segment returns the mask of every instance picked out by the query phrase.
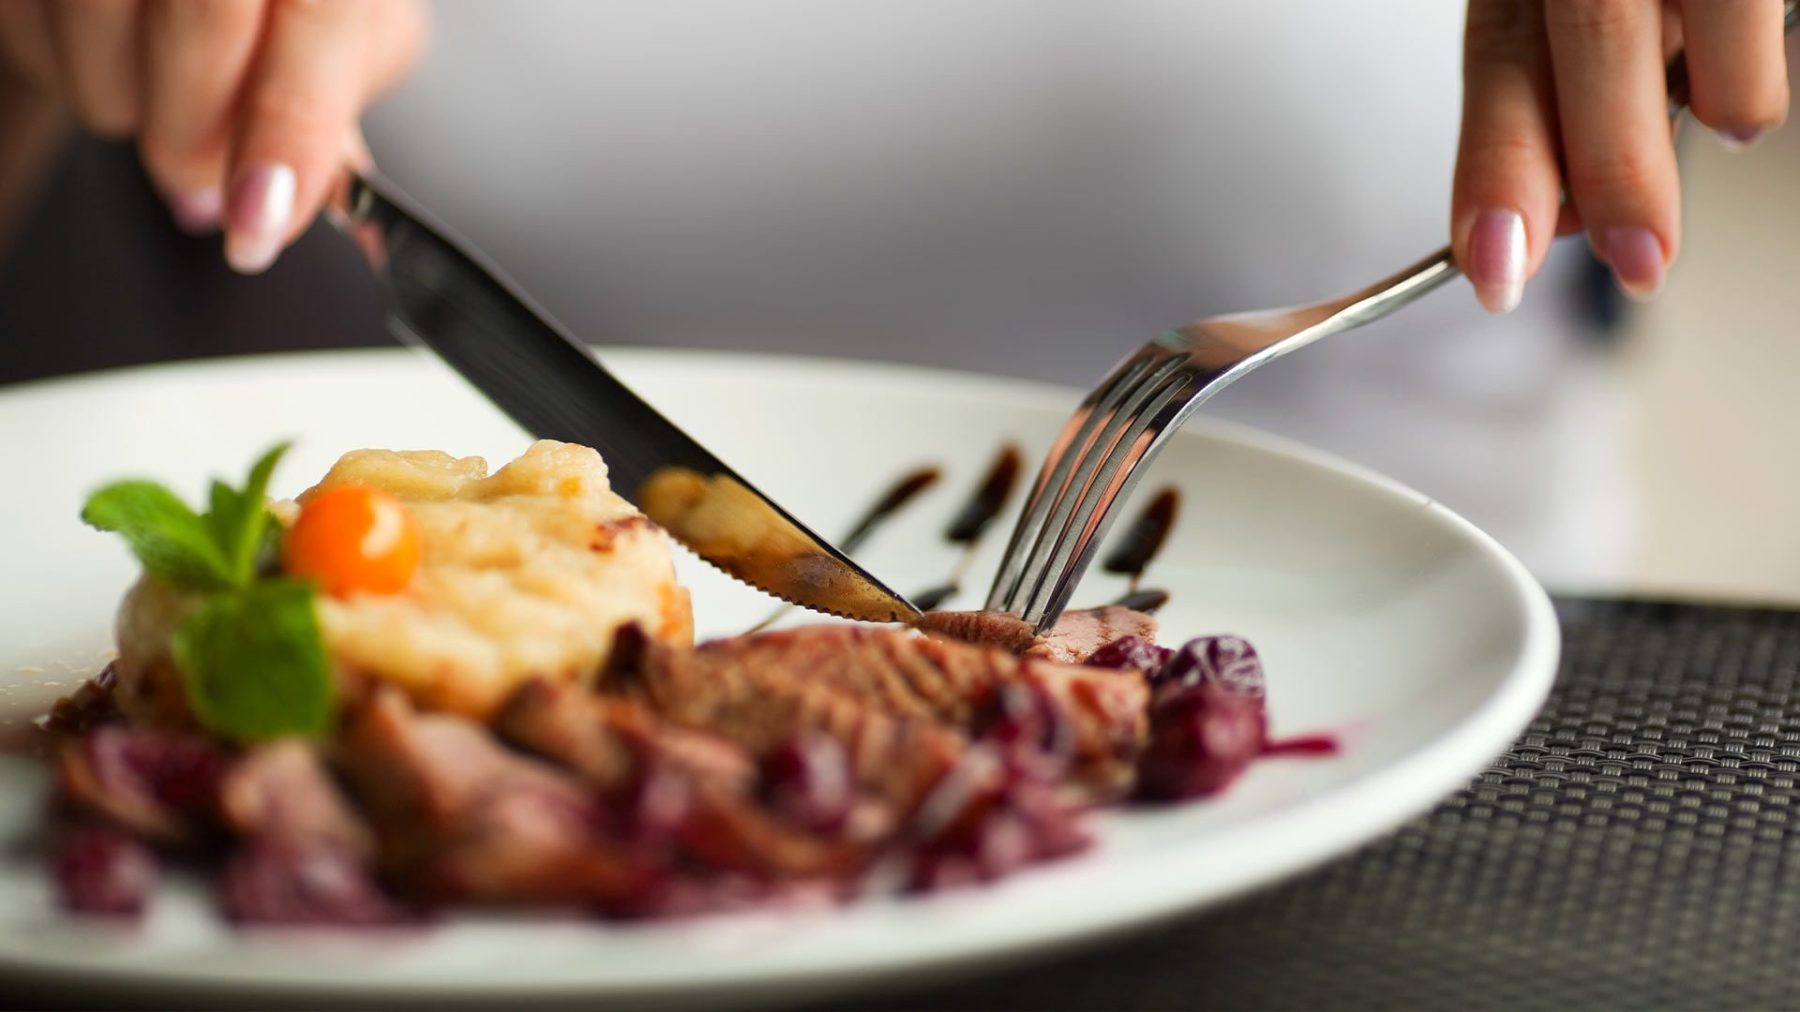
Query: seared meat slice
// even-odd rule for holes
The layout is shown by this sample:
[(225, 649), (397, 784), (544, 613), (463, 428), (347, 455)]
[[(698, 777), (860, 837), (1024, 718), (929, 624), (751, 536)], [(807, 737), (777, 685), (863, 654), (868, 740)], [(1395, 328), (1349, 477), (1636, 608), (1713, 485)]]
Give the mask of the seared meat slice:
[(56, 756), (57, 805), (80, 817), (97, 817), (152, 843), (185, 844), (194, 842), (215, 828), (219, 781), (229, 762), (223, 751), (206, 739), (109, 724), (61, 744)]
[(754, 655), (741, 661), (732, 645), (757, 642), (762, 636), (723, 641), (700, 650), (678, 649), (651, 640), (628, 627), (614, 648), (614, 660), (602, 674), (598, 688), (639, 700), (671, 723), (707, 731), (737, 744), (754, 756), (763, 757), (811, 731), (827, 733), (843, 745), (858, 785), (904, 812), (909, 811), (968, 746), (963, 736), (926, 718), (921, 710), (905, 716), (818, 677), (805, 667), (789, 667), (783, 658), (769, 664)]
[(608, 902), (628, 894), (639, 879), (637, 868), (601, 836), (602, 814), (593, 792), (555, 767), (507, 751), (481, 726), (465, 718), (441, 714), (415, 714), (398, 694), (382, 691), (352, 713), (342, 741), (343, 762), (377, 828), (384, 864), (396, 877), (433, 898), (464, 898), (501, 902)]
[(635, 781), (642, 756), (664, 762), (700, 782), (715, 784), (731, 793), (746, 789), (755, 776), (754, 765), (742, 749), (715, 735), (662, 722), (639, 702), (624, 698), (600, 695), (573, 685), (534, 679), (515, 690), (496, 715), (495, 730), (510, 742), (574, 770), (605, 793), (626, 789)]
[(329, 844), (359, 857), (372, 857), (375, 851), (373, 835), (360, 816), (353, 811), (314, 747), (298, 740), (288, 740), (258, 747), (233, 764), (221, 783), (219, 798), (220, 813), (227, 827), (241, 837), (277, 840), (288, 846), (302, 846), (318, 843)]
[(367, 924), (394, 921), (403, 916), (381, 891), (372, 864), (376, 854), (374, 834), (342, 793), (315, 746), (293, 739), (257, 747), (234, 764), (220, 786), (219, 804), (222, 821), (242, 840), (221, 873), (219, 896), (225, 912), (233, 921), (272, 924)]
[[(1147, 686), (1138, 673), (1084, 668), (1010, 655), (1002, 651), (885, 628), (835, 625), (799, 628), (717, 641), (688, 652), (647, 644), (640, 673), (641, 690), (659, 711), (682, 723), (714, 729), (761, 754), (806, 727), (827, 731), (847, 744), (859, 772), (893, 754), (916, 763), (906, 752), (931, 736), (917, 724), (943, 734), (939, 721), (971, 732), (999, 690), (1014, 683), (1040, 691), (1073, 726), (1076, 776), (1089, 787), (1107, 793), (1126, 788), (1146, 733)], [(870, 749), (859, 737), (882, 738), (879, 748)], [(941, 762), (932, 766), (932, 778), (946, 768)], [(944, 759), (952, 759), (956, 750), (945, 748)], [(888, 744), (895, 732), (905, 740)]]
[(638, 795), (637, 806), (646, 792), (676, 790), (680, 796), (680, 814), (659, 819), (674, 822), (673, 832), (682, 847), (709, 866), (768, 878), (841, 876), (859, 869), (868, 858), (867, 849), (805, 831), (764, 812), (750, 795), (757, 771), (745, 750), (713, 734), (664, 722), (635, 700), (597, 695), (583, 688), (539, 680), (520, 687), (499, 711), (497, 731), (513, 743), (567, 766), (610, 797)]
[(858, 872), (873, 856), (872, 849), (852, 841), (813, 833), (773, 817), (749, 799), (703, 787), (698, 790), (677, 837), (684, 848), (711, 868), (741, 872), (764, 878), (841, 878)]
[(972, 643), (995, 646), (1014, 654), (1044, 658), (1062, 663), (1081, 664), (1101, 646), (1126, 636), (1133, 636), (1154, 643), (1157, 630), (1156, 619), (1148, 614), (1117, 606), (1066, 611), (1046, 635), (1038, 636), (1032, 626), (1012, 614), (997, 612), (928, 612), (917, 622), (917, 628), (929, 634)]

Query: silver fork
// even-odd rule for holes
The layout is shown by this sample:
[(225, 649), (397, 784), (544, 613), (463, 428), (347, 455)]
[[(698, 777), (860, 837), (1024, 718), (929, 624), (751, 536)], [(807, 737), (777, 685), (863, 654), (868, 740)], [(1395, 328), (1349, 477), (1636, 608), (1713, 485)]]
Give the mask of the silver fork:
[[(1449, 246), (1372, 286), (1342, 298), (1303, 307), (1223, 316), (1199, 321), (1149, 342), (1115, 368), (1081, 404), (1052, 445), (1012, 535), (986, 603), (988, 609), (1016, 614), (1044, 633), (1061, 614), (1125, 498), (1167, 440), (1205, 400), (1250, 371), (1321, 338), (1373, 322), (1432, 291), (1459, 273)], [(1689, 98), (1685, 59), (1677, 52), (1666, 69), (1670, 119), (1676, 120)], [(1790, 34), (1800, 22), (1800, 2), (1785, 0), (1784, 27)]]
[(1082, 403), (1054, 441), (1015, 528), (986, 603), (987, 609), (1017, 614), (1043, 632), (1056, 622), (1114, 518), (1117, 505), (1128, 495), (1147, 465), (1184, 421), (1213, 394), (1261, 365), (1327, 336), (1373, 322), (1432, 291), (1458, 274), (1449, 246), (1418, 263), (1353, 295), (1304, 307), (1229, 315), (1199, 321), (1150, 341), (1116, 367)]

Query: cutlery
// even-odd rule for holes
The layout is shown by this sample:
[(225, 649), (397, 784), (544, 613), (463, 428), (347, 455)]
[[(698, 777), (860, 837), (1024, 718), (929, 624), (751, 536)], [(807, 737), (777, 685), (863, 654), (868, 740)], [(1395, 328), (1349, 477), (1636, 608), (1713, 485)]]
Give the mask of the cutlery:
[(918, 610), (751, 485), (614, 377), (595, 357), (468, 246), (386, 182), (371, 174), (345, 170), (335, 185), (327, 214), (362, 250), (385, 294), (390, 330), (433, 351), (518, 424), (536, 436), (587, 445), (601, 452), (616, 490), (693, 552), (733, 577), (791, 603), (842, 617), (879, 622), (912, 621)]
[[(1052, 444), (1021, 512), (987, 598), (986, 609), (1018, 615), (1044, 633), (1060, 616), (1125, 498), (1170, 437), (1209, 397), (1256, 368), (1320, 339), (1376, 321), (1438, 288), (1459, 273), (1449, 246), (1381, 281), (1341, 298), (1300, 307), (1229, 315), (1202, 320), (1161, 335), (1126, 358), (1083, 400)], [(1688, 104), (1686, 61), (1677, 53), (1666, 69), (1671, 118)], [(1800, 3), (1786, 0), (1785, 29), (1791, 33), (1800, 19)]]

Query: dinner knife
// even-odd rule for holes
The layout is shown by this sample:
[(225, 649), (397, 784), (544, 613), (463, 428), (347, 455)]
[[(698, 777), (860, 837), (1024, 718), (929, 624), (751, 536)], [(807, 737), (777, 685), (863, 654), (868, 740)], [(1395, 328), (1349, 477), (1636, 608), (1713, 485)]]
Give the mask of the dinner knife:
[(696, 554), (737, 579), (793, 604), (843, 617), (878, 622), (913, 621), (920, 614), (913, 606), (780, 507), (620, 382), (596, 358), (470, 247), (389, 184), (368, 173), (345, 170), (334, 187), (327, 214), (362, 250), (384, 292), (390, 329), (403, 339), (431, 349), (512, 419), (535, 436), (592, 446), (606, 459), (614, 489)]

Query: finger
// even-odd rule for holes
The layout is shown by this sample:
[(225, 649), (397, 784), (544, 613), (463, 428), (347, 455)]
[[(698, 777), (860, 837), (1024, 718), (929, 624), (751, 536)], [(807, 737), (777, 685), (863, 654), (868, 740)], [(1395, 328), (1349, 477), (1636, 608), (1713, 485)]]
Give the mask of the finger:
[(1782, 0), (1685, 0), (1681, 12), (1690, 94), (1689, 108), (1696, 118), (1735, 145), (1747, 145), (1785, 120), (1789, 103)]
[(3, 0), (0, 4), (0, 53), (20, 76), (32, 84), (47, 91), (61, 93), (61, 82), (56, 67), (55, 51), (51, 40), (49, 22), (49, 0)]
[(138, 0), (55, 0), (50, 5), (50, 31), (65, 94), (76, 115), (91, 132), (110, 137), (130, 136), (136, 130), (139, 112), (139, 90)]
[(1556, 86), (1568, 188), (1599, 257), (1609, 264), (1620, 287), (1633, 298), (1648, 298), (1659, 289), (1679, 241), (1679, 197), (1676, 166), (1669, 126), (1662, 54), (1661, 7), (1655, 0), (1551, 0), (1546, 6), (1546, 22)]
[(1474, 285), (1480, 304), (1492, 312), (1507, 312), (1519, 304), (1524, 283), (1541, 265), (1557, 226), (1561, 191), (1556, 143), (1557, 121), (1541, 4), (1511, 0), (1472, 0), (1468, 8), (1464, 56), (1464, 107), (1454, 183), (1451, 236), (1459, 266)]
[(407, 30), (406, 5), (368, 0), (315, 0), (306, 4), (281, 3), (273, 7), (237, 120), (238, 131), (232, 152), (226, 219), (226, 258), (234, 268), (250, 274), (262, 270), (314, 217), (334, 176), (344, 161), (361, 107), (377, 88), (410, 62), (417, 45), (416, 34), (396, 38), (392, 33)]
[(144, 100), (139, 141), (140, 156), (157, 187), (164, 194), (180, 227), (195, 234), (216, 231), (222, 214), (226, 162), (231, 140), (230, 115), (255, 52), (263, 17), (264, 4), (242, 0), (149, 0), (143, 14)]

